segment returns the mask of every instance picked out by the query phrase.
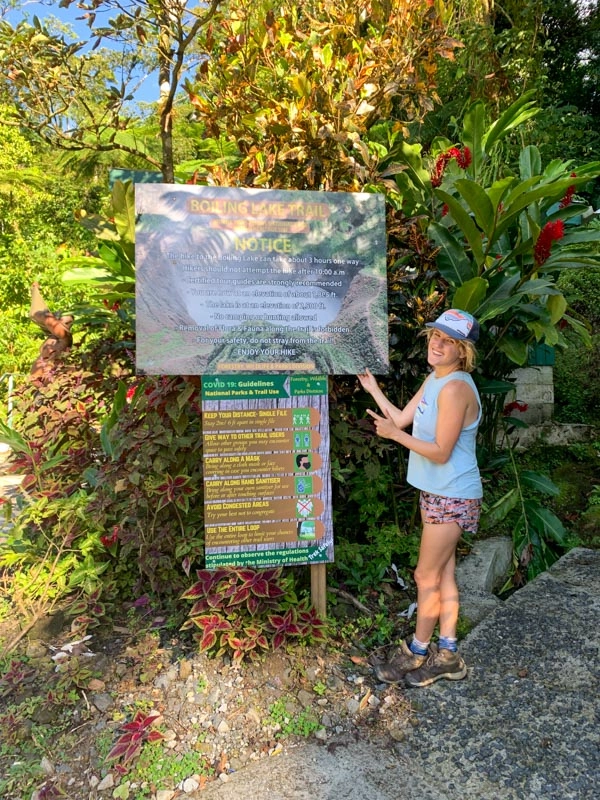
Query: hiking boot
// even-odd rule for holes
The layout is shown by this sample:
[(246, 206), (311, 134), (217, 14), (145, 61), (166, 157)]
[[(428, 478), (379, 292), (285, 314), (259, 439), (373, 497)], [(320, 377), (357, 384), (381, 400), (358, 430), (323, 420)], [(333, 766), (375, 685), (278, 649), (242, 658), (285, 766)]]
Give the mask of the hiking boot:
[(414, 688), (427, 686), (441, 679), (460, 680), (467, 676), (467, 668), (464, 661), (457, 653), (444, 648), (432, 650), (424, 665), (407, 673), (405, 679), (406, 686)]
[(420, 667), (425, 663), (427, 656), (415, 654), (411, 651), (405, 641), (402, 641), (400, 646), (392, 658), (385, 663), (374, 666), (374, 672), (377, 679), (382, 682), (391, 683), (401, 682), (407, 673)]

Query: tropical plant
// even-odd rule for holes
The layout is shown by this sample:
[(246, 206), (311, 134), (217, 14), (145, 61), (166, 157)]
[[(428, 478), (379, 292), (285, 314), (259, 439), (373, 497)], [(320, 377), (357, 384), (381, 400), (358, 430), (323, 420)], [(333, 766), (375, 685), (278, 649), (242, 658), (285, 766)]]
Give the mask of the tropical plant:
[(232, 172), (221, 163), (210, 170), (212, 182), (222, 185), (242, 185), (300, 189), (359, 190), (369, 179), (367, 132), (381, 119), (393, 119), (400, 127), (423, 116), (433, 105), (438, 58), (451, 58), (458, 43), (447, 35), (445, 4), (418, 0), (409, 4), (395, 0), (385, 4), (328, 0), (299, 4), (286, 2), (279, 6), (242, 0), (230, 5), (219, 26), (211, 27), (205, 41), (207, 56), (194, 79), (185, 83), (198, 122), (216, 139), (222, 134), (237, 141), (242, 160)]
[[(543, 168), (538, 150), (532, 145), (522, 148), (517, 171), (493, 160), (494, 150), (505, 137), (539, 112), (530, 92), (511, 105), (497, 120), (488, 125), (484, 103), (475, 102), (465, 115), (460, 145), (437, 138), (428, 157), (424, 159), (421, 146), (399, 141), (393, 154), (398, 165), (389, 165), (384, 175), (392, 200), (407, 214), (416, 217), (438, 249), (437, 260), (440, 275), (447, 286), (447, 303), (474, 313), (484, 326), (481, 347), (480, 385), (493, 399), (486, 418), (491, 422), (499, 416), (508, 386), (497, 381), (508, 376), (514, 366), (526, 364), (531, 343), (566, 344), (562, 327), (568, 325), (582, 338), (589, 338), (585, 324), (568, 312), (567, 303), (556, 281), (559, 271), (581, 269), (600, 264), (598, 231), (592, 227), (569, 224), (585, 210), (571, 200), (576, 188), (586, 185), (600, 174), (600, 162), (581, 165), (555, 160)], [(490, 436), (487, 446), (494, 447)]]
[(118, 763), (119, 770), (122, 774), (126, 772), (129, 765), (140, 753), (144, 742), (156, 742), (164, 739), (164, 734), (152, 726), (159, 720), (160, 713), (154, 710), (149, 713), (138, 711), (131, 722), (124, 723), (121, 727), (121, 732), (117, 741), (108, 754), (105, 760)]
[[(184, 72), (203, 60), (197, 38), (216, 13), (220, 0), (191, 5), (186, 3), (154, 3), (141, 0), (100, 0), (84, 15), (89, 28), (89, 42), (78, 41), (35, 16), (31, 23), (24, 21), (13, 27), (5, 20), (0, 26), (0, 63), (8, 79), (3, 86), (14, 103), (13, 121), (38, 135), (53, 148), (73, 153), (106, 152), (121, 153), (161, 171), (165, 181), (172, 183), (174, 174), (173, 122), (177, 92)], [(146, 76), (152, 74), (157, 80), (157, 115), (160, 152), (155, 153), (154, 136), (137, 132), (133, 103), (136, 92)], [(61, 0), (59, 6), (70, 7), (75, 0)], [(101, 43), (108, 46), (97, 51)]]
[(96, 252), (76, 255), (62, 259), (61, 266), (65, 269), (62, 278), (66, 285), (84, 285), (93, 289), (87, 307), (78, 310), (88, 328), (105, 327), (109, 319), (116, 313), (124, 329), (131, 328), (134, 320), (135, 276), (135, 219), (134, 186), (131, 181), (116, 181), (111, 192), (110, 217), (99, 214), (89, 214), (83, 209), (79, 210), (77, 216), (81, 225), (94, 235), (97, 246)]
[(194, 636), (201, 652), (217, 654), (229, 653), (235, 663), (255, 656), (271, 647), (276, 649), (291, 641), (314, 641), (323, 639), (324, 624), (305, 601), (299, 602), (294, 594), (292, 575), (283, 576), (281, 567), (259, 571), (247, 568), (224, 568), (213, 571), (201, 570), (197, 572), (197, 582), (182, 594), (182, 599), (193, 600), (194, 604), (182, 629), (200, 629)]
[(500, 523), (506, 521), (510, 526), (513, 543), (513, 568), (504, 589), (519, 587), (548, 568), (557, 559), (568, 543), (567, 531), (560, 520), (553, 511), (544, 505), (541, 498), (556, 497), (560, 491), (550, 478), (536, 470), (524, 469), (519, 466), (510, 434), (515, 427), (521, 427), (525, 424), (506, 413), (501, 420), (505, 435), (504, 440), (508, 461), (502, 469), (512, 477), (512, 486), (505, 494), (484, 510), (481, 523), (483, 530), (492, 530)]

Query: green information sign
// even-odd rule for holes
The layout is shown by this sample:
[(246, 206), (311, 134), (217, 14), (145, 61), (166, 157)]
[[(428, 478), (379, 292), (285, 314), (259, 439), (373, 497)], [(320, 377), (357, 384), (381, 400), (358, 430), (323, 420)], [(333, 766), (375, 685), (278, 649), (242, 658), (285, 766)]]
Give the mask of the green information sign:
[(205, 556), (208, 569), (226, 565), (259, 567), (329, 562), (333, 560), (333, 542), (329, 442), (327, 378), (323, 376), (233, 375), (205, 375), (202, 380), (202, 405), (203, 423)]

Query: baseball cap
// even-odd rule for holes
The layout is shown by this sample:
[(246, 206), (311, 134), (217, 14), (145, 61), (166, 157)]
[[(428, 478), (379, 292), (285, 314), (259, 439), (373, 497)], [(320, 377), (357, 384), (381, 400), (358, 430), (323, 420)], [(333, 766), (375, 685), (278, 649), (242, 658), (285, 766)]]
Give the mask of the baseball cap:
[(445, 311), (433, 322), (426, 324), (426, 327), (435, 328), (440, 330), (453, 338), (461, 340), (467, 340), (474, 343), (479, 339), (480, 326), (476, 319), (469, 313), (458, 309), (450, 309)]

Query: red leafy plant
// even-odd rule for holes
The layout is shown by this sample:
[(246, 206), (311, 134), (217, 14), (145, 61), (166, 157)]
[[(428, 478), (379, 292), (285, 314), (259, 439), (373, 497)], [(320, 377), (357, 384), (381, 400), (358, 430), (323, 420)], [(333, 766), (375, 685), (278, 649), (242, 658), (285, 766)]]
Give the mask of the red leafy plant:
[(108, 761), (119, 761), (118, 770), (124, 772), (127, 764), (137, 757), (144, 742), (154, 742), (164, 739), (164, 734), (155, 729), (151, 729), (153, 724), (160, 718), (160, 714), (156, 712), (145, 713), (139, 710), (132, 721), (121, 726), (122, 732), (117, 741), (106, 757)]
[(313, 641), (324, 639), (324, 624), (306, 601), (298, 601), (291, 587), (291, 577), (284, 577), (282, 568), (273, 568), (259, 571), (244, 567), (222, 567), (214, 571), (202, 570), (197, 572), (197, 582), (182, 595), (182, 599), (193, 600), (194, 604), (181, 630), (198, 628), (194, 635), (200, 651), (218, 655), (229, 652), (235, 664), (270, 648), (276, 649), (292, 639), (299, 641)]
[(8, 695), (17, 690), (22, 688), (26, 684), (32, 682), (35, 676), (35, 670), (28, 666), (22, 661), (18, 659), (13, 659), (10, 664), (6, 672), (0, 676), (0, 697)]

